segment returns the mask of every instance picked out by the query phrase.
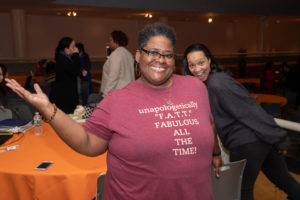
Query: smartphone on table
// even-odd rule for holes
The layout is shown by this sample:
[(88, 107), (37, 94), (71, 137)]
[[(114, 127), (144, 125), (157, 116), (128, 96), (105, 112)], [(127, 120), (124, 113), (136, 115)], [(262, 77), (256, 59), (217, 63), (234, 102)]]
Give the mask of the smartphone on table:
[(44, 161), (38, 165), (35, 169), (36, 170), (45, 170), (55, 162), (52, 161)]

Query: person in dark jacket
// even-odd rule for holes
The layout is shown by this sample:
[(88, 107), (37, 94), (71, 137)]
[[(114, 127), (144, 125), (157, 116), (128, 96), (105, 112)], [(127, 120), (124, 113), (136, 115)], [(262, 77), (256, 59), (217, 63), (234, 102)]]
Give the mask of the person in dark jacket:
[(59, 42), (57, 47), (55, 51), (56, 71), (56, 79), (51, 89), (50, 96), (50, 100), (56, 104), (56, 106), (68, 114), (73, 112), (79, 102), (77, 79), (80, 76), (81, 72), (80, 58), (79, 54), (78, 49), (75, 45), (75, 41), (69, 37), (63, 37)]
[(202, 44), (194, 44), (187, 48), (184, 55), (184, 72), (188, 75), (192, 75), (197, 77), (206, 84), (208, 90), (211, 108), (215, 121), (215, 125), (223, 146), (229, 150), (230, 154), (230, 160), (233, 161), (247, 159), (247, 163), (243, 175), (241, 197), (242, 200), (253, 200), (253, 186), (261, 169), (271, 182), (288, 194), (288, 199), (300, 200), (300, 184), (289, 174), (284, 157), (290, 142), (286, 132), (276, 124), (272, 116), (268, 114), (257, 104), (255, 99), (251, 97), (246, 89), (231, 77), (224, 73), (221, 67), (215, 61), (212, 55), (206, 46)]

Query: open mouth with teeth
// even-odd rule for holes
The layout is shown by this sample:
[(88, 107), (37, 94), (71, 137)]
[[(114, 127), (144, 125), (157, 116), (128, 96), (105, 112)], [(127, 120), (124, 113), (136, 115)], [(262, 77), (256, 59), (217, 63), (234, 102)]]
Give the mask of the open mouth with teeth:
[(196, 76), (200, 77), (204, 75), (204, 72), (200, 72), (196, 74)]
[(155, 67), (151, 66), (153, 67), (150, 68), (157, 72), (165, 71), (166, 69), (167, 68)]

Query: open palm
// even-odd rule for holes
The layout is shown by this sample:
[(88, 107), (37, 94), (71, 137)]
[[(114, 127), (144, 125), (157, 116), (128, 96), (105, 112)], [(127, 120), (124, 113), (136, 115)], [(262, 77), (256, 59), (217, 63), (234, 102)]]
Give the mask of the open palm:
[(44, 94), (38, 84), (34, 84), (34, 88), (36, 92), (37, 93), (32, 93), (28, 91), (24, 88), (16, 81), (13, 79), (7, 79), (6, 77), (6, 85), (10, 88), (23, 99), (32, 105), (39, 110), (48, 105), (49, 104), (49, 100), (46, 94)]

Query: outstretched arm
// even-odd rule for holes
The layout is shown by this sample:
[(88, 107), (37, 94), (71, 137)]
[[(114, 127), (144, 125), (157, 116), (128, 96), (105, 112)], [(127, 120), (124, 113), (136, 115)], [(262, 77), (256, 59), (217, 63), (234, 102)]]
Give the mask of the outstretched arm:
[[(106, 152), (108, 143), (104, 140), (84, 130), (84, 129), (81, 125), (77, 123), (62, 111), (59, 108), (56, 113), (54, 118), (51, 120), (50, 124), (54, 129), (61, 139), (76, 151), (82, 154), (89, 156), (96, 156)], [(32, 105), (41, 112), (45, 119), (50, 119), (54, 112), (54, 107), (51, 103), (46, 95), (42, 91), (38, 84), (34, 84), (34, 88), (37, 93), (31, 93), (23, 88), (19, 83), (12, 79), (6, 79), (8, 88), (9, 87), (22, 98)]]

